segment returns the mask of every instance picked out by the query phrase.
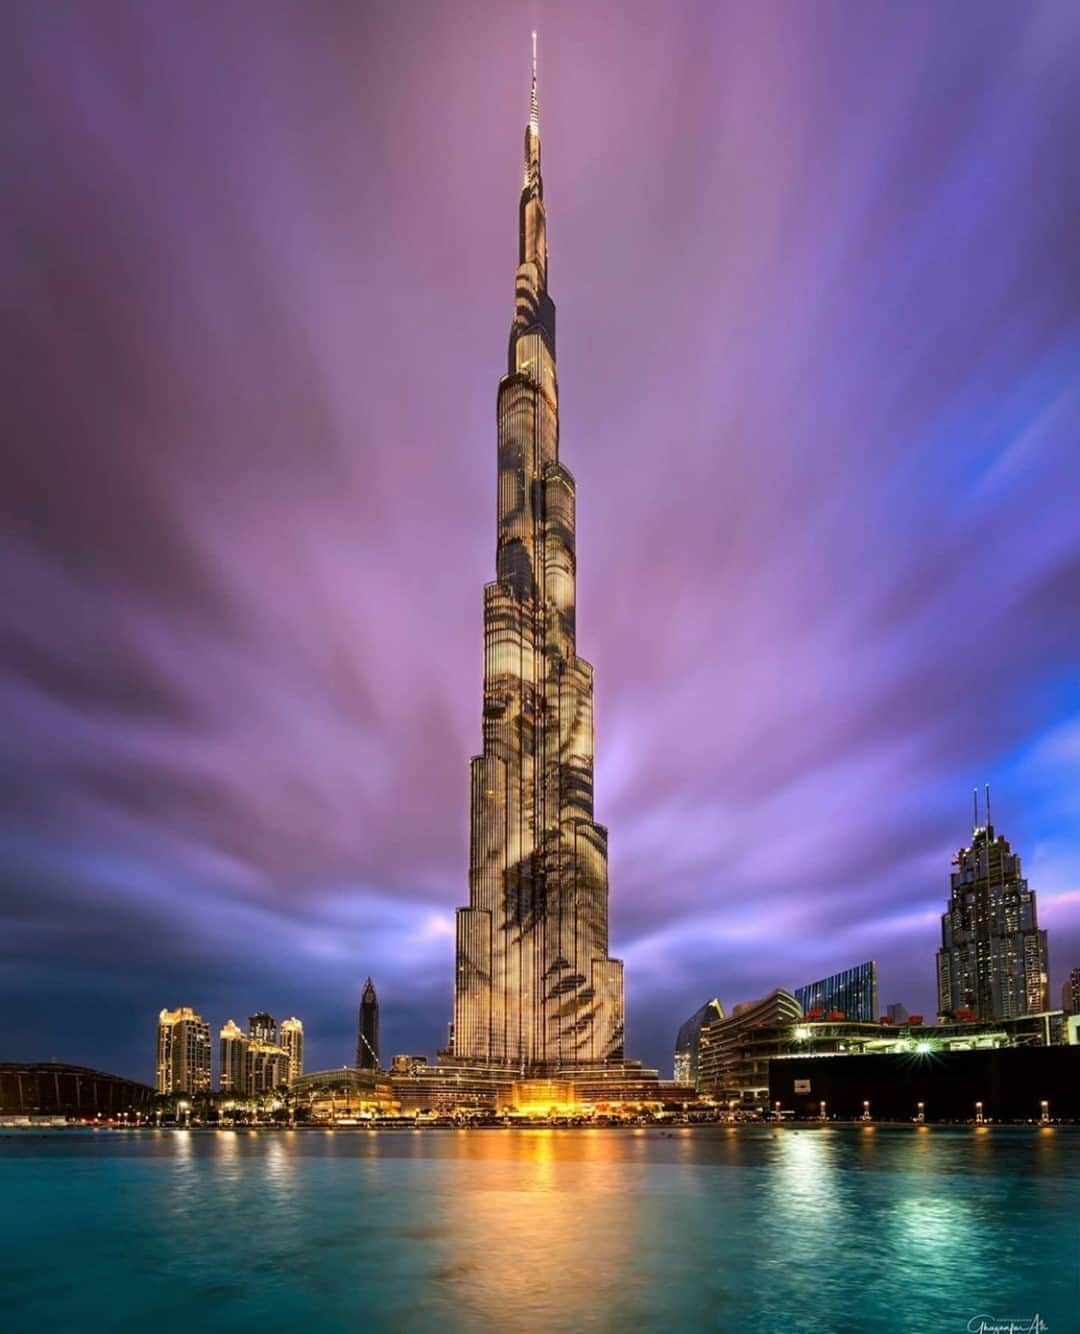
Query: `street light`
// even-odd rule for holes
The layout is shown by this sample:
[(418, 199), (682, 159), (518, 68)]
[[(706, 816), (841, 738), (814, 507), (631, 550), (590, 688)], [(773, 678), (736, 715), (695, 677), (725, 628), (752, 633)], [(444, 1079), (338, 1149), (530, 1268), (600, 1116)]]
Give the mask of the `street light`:
[(1040, 1118), (1041, 1124), (1045, 1125), (1049, 1123), (1049, 1100), (1043, 1099), (1040, 1104), (1041, 1110), (1041, 1116)]
[(826, 1110), (826, 1101), (822, 1100), (819, 1104), (819, 1119), (823, 1121), (827, 1119)]
[(919, 1124), (925, 1124), (925, 1103), (922, 1101), (917, 1101), (917, 1109), (916, 1122)]
[(980, 1099), (975, 1102), (975, 1122), (980, 1125), (984, 1123), (983, 1110), (983, 1103)]
[(863, 1107), (862, 1120), (867, 1121), (871, 1120), (870, 1109), (870, 1100), (863, 1100)]

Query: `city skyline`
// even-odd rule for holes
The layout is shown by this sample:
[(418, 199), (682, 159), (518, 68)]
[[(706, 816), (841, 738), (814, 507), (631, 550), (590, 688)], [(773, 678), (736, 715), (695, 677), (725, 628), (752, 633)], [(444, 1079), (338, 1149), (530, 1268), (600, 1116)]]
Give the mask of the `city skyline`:
[[(304, 1015), (310, 1069), (346, 1062), (355, 1044), (356, 980), (377, 971), (386, 1052), (443, 1046), (469, 837), (463, 767), (476, 748), (477, 588), (490, 574), (492, 368), (503, 356), (514, 239), (503, 203), (515, 187), (528, 21), (480, 6), (469, 18), (312, 20), (299, 43), (286, 17), (131, 15), (118, 35), (104, 9), (21, 23), (12, 87), (31, 113), (8, 129), (14, 217), (25, 241), (4, 262), (27, 307), (12, 390), (5, 655), (0, 684), (9, 779), (2, 863), (11, 916), (0, 1000), (19, 1019), (8, 1058), (49, 1056), (144, 1075), (148, 1026), (164, 1002), (190, 1005), (217, 1024), (256, 997), (274, 1013)], [(1077, 36), (1068, 14), (1001, 10), (977, 29), (922, 10), (738, 14), (686, 7), (670, 25), (554, 6), (544, 17), (545, 148), (552, 161), (565, 443), (581, 496), (580, 606), (597, 675), (597, 786), (611, 833), (611, 954), (625, 959), (631, 1053), (666, 1069), (676, 1026), (708, 995), (730, 1005), (874, 957), (884, 998), (932, 1015), (941, 913), (971, 785), (988, 779), (1048, 931), (1052, 1001), (1080, 957), (1080, 543), (1075, 530), (1076, 316), (1066, 297), (1071, 200), (1057, 158), (1078, 97), (1056, 52)], [(93, 1003), (96, 1030), (69, 1035), (65, 1014)]]

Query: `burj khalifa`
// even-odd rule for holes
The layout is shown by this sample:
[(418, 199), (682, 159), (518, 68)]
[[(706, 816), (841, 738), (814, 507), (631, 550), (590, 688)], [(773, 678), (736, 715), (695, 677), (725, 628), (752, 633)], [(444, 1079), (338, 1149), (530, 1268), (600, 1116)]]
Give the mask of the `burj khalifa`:
[(473, 1063), (536, 1072), (623, 1060), (624, 1016), (622, 962), (608, 955), (607, 831), (593, 819), (593, 668), (577, 654), (575, 515), (575, 481), (560, 459), (555, 306), (549, 294), (547, 226), (544, 202), (534, 33), (530, 113), (524, 136), (524, 176), (518, 209), (519, 252), (506, 372), (499, 382), (497, 401), (497, 518), (496, 577), (484, 590), (483, 747), (471, 762), (469, 905), (457, 911), (453, 1055)]

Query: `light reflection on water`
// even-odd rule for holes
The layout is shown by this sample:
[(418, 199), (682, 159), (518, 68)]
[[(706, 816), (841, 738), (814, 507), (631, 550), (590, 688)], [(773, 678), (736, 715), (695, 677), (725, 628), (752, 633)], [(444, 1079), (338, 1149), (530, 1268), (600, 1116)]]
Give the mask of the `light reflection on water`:
[(840, 1331), (963, 1329), (973, 1314), (1042, 1315), (1052, 1334), (1069, 1329), (1080, 1291), (1061, 1250), (1080, 1227), (1080, 1132), (946, 1130), (721, 1126), (677, 1131), (555, 1130), (203, 1133), (0, 1135), (0, 1183), (21, 1205), (17, 1226), (0, 1242), (0, 1290), (19, 1294), (5, 1329), (84, 1329), (87, 1293), (111, 1316), (94, 1328), (169, 1331), (426, 1330), (730, 1329), (835, 1334)]

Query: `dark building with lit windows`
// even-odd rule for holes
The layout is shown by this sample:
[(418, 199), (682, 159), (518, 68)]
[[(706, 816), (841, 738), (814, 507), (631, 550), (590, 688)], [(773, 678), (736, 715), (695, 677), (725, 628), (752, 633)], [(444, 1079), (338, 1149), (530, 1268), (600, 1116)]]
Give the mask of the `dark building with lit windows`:
[(1049, 969), (1046, 931), (1038, 928), (1036, 897), (1021, 872), (1020, 858), (1002, 835), (997, 835), (990, 820), (989, 792), (987, 788), (985, 824), (979, 825), (977, 797), (971, 847), (961, 847), (954, 859), (949, 903), (942, 917), (942, 946), (937, 955), (939, 1013), (947, 1015), (969, 1012), (979, 1019), (1006, 1018), (1049, 1010)]
[(379, 1050), (379, 1007), (376, 992), (371, 977), (367, 978), (363, 989), (358, 1017), (358, 1034), (355, 1067), (362, 1070), (376, 1070), (380, 1069)]
[(250, 1016), (248, 1034), (251, 1039), (270, 1045), (277, 1045), (277, 1023), (275, 1018), (266, 1012), (260, 1012)]

